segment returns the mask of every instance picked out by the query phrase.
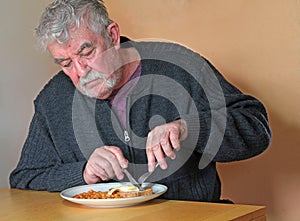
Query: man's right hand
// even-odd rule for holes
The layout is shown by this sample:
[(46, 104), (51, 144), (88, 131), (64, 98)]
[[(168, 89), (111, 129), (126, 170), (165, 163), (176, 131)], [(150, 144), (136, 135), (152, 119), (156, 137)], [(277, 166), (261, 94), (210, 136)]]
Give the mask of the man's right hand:
[(123, 180), (124, 176), (122, 169), (128, 167), (128, 160), (124, 156), (120, 148), (113, 146), (105, 146), (96, 149), (91, 155), (85, 167), (83, 174), (84, 179), (87, 184), (92, 184), (111, 179), (115, 177), (119, 180)]

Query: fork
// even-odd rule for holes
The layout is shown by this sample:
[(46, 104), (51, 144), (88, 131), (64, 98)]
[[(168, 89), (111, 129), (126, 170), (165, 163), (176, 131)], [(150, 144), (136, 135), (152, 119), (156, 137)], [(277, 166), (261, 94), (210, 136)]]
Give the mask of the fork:
[[(142, 185), (149, 177), (154, 171), (150, 172), (147, 172), (141, 175), (138, 180), (138, 184), (142, 186)], [(158, 161), (155, 166), (155, 170), (157, 168), (159, 164), (158, 165)]]
[(144, 190), (144, 189), (140, 183), (136, 181), (132, 175), (131, 175), (127, 169), (124, 168), (122, 169), (125, 174), (129, 180), (131, 184), (138, 188), (140, 191)]

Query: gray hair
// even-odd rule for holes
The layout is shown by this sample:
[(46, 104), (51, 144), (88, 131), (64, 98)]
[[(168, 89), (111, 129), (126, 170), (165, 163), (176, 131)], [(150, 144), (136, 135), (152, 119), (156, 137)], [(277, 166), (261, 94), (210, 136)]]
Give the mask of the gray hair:
[(46, 50), (48, 44), (52, 42), (56, 41), (61, 44), (65, 43), (69, 40), (70, 34), (70, 30), (78, 27), (83, 24), (87, 25), (94, 33), (99, 33), (108, 43), (109, 37), (108, 33), (106, 29), (109, 24), (113, 21), (109, 19), (107, 10), (102, 0), (56, 0), (48, 6), (45, 10), (42, 15), (38, 26), (35, 31), (37, 42), (42, 49)]

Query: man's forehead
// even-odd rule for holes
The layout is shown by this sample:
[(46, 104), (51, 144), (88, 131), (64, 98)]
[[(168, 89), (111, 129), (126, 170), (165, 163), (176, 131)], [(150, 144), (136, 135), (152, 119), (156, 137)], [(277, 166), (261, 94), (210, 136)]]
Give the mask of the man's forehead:
[(93, 42), (90, 40), (86, 40), (82, 39), (82, 41), (80, 41), (76, 42), (71, 40), (63, 44), (62, 44), (58, 42), (53, 42), (49, 44), (47, 48), (50, 53), (53, 57), (61, 56), (65, 54), (73, 54), (75, 55), (81, 52), (86, 48), (92, 47), (93, 46)]
[(86, 25), (81, 25), (81, 26), (75, 29), (70, 29), (69, 32), (69, 39), (65, 42), (61, 43), (56, 41), (50, 43), (47, 48), (51, 47), (52, 48), (66, 50), (78, 50), (84, 44), (87, 42), (93, 42), (102, 37), (97, 33), (95, 33), (89, 29)]

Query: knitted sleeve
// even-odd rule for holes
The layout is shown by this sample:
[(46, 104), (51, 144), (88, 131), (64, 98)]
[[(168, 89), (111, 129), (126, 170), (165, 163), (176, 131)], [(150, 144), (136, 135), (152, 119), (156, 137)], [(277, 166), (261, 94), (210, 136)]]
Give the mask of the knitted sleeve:
[[(187, 103), (190, 99), (179, 93), (179, 91), (174, 91), (174, 94), (181, 98), (181, 103), (187, 106), (186, 110), (177, 118), (182, 118), (187, 122), (188, 130), (188, 138), (181, 144), (186, 148), (191, 148), (188, 152), (195, 151), (205, 160), (204, 167), (212, 161), (219, 162), (226, 162), (246, 159), (257, 155), (266, 150), (270, 143), (271, 139), (271, 132), (266, 111), (264, 105), (257, 99), (249, 95), (244, 94), (224, 78), (216, 68), (207, 60), (200, 55), (181, 45), (170, 43), (155, 42), (146, 44), (139, 45), (139, 51), (144, 59), (152, 59), (170, 64), (176, 64), (172, 67), (162, 64), (157, 72), (164, 70), (164, 74), (169, 77), (178, 81), (190, 94), (197, 110), (194, 111), (191, 105)], [(165, 66), (169, 68), (163, 68)]]
[(271, 131), (266, 110), (263, 104), (257, 99), (249, 95), (243, 93), (231, 84), (207, 61), (204, 65), (205, 67), (202, 71), (209, 75), (215, 75), (221, 90), (218, 92), (216, 85), (210, 83), (211, 87), (206, 89), (206, 93), (212, 98), (208, 108), (201, 108), (197, 115), (187, 115), (182, 117), (186, 120), (188, 126), (189, 138), (191, 140), (196, 137), (197, 141), (196, 150), (201, 153), (204, 160), (203, 166), (207, 165), (210, 161), (221, 162), (225, 162), (236, 161), (250, 158), (259, 154), (266, 150), (270, 143), (271, 139)]
[(59, 191), (72, 186), (85, 184), (82, 173), (86, 161), (68, 163), (64, 162), (63, 156), (56, 151), (48, 131), (45, 119), (37, 110), (34, 115), (30, 126), (29, 133), (23, 148), (20, 160), (16, 168), (12, 172), (10, 176), (10, 184), (12, 188), (42, 190)]

